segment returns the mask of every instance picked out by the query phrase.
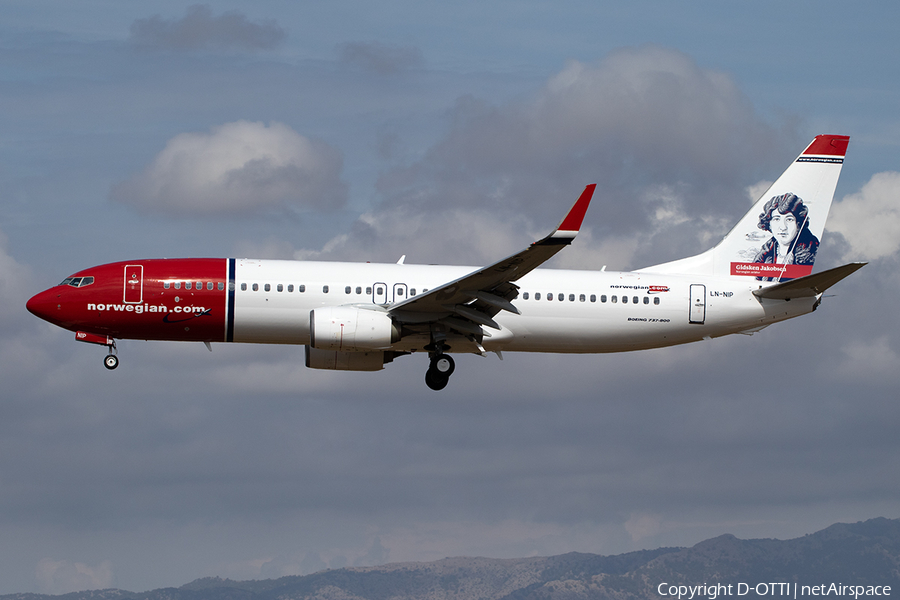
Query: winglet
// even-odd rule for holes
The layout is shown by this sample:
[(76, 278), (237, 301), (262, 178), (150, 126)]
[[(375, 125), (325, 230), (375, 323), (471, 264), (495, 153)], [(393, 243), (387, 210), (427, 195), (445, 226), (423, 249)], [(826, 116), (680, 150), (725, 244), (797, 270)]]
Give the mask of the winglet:
[(554, 238), (574, 238), (580, 229), (582, 223), (596, 187), (596, 184), (589, 184), (567, 214), (558, 227), (549, 237)]

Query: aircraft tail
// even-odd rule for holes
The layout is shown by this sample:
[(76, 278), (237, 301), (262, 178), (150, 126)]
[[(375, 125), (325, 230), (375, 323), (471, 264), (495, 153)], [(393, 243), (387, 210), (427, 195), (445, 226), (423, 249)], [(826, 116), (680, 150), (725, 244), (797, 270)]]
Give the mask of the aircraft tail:
[(640, 270), (650, 272), (676, 272), (701, 275), (751, 277), (761, 281), (786, 281), (809, 275), (812, 270), (849, 141), (849, 136), (819, 134), (742, 218), (718, 245), (703, 254)]

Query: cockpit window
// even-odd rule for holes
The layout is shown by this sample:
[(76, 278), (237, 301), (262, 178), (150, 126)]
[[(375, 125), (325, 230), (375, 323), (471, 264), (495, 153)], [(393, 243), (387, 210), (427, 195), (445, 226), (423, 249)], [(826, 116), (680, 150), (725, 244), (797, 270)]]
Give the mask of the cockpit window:
[(94, 283), (94, 276), (88, 276), (86, 277), (69, 277), (63, 280), (59, 285), (68, 285), (74, 287), (84, 287), (90, 285)]

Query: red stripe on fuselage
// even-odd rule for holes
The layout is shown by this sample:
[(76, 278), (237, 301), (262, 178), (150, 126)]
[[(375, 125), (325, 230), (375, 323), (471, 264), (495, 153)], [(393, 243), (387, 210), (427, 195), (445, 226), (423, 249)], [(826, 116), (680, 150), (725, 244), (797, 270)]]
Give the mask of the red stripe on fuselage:
[[(123, 339), (169, 340), (178, 341), (224, 341), (228, 287), (227, 259), (149, 259), (107, 264), (80, 271), (72, 277), (94, 277), (93, 284), (77, 288), (67, 285), (56, 286), (38, 294), (28, 302), (28, 309), (38, 316), (61, 327), (74, 331), (83, 331)], [(127, 294), (126, 266), (131, 277), (137, 264), (142, 266), (142, 294), (140, 302), (134, 302), (136, 296)]]

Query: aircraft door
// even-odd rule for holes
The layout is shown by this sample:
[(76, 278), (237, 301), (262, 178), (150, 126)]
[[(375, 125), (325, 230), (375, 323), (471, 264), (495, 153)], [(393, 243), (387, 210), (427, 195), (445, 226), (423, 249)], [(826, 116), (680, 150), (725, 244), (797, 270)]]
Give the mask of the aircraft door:
[(689, 323), (694, 324), (703, 324), (705, 321), (706, 303), (705, 299), (706, 295), (705, 285), (699, 284), (692, 284), (690, 287), (690, 310)]
[(387, 284), (379, 282), (374, 284), (373, 285), (373, 303), (378, 304), (387, 304)]
[(393, 285), (393, 302), (398, 302), (402, 301), (406, 299), (408, 294), (407, 285), (403, 283), (398, 283)]
[(126, 265), (124, 269), (124, 303), (129, 304), (140, 304), (142, 301), (142, 289), (143, 265)]

